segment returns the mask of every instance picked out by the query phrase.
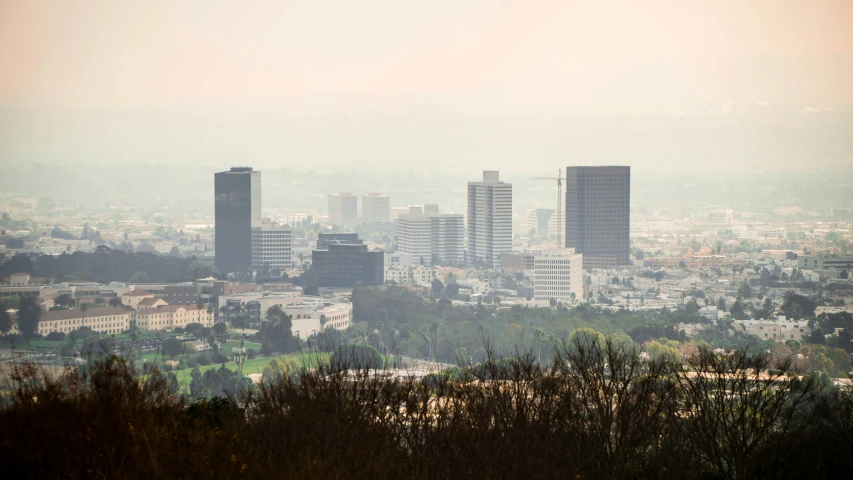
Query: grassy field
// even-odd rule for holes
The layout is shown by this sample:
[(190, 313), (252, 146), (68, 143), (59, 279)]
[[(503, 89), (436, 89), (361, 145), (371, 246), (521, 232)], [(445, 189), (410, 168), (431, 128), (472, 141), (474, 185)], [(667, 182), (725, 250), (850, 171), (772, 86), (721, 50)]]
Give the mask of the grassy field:
[[(292, 358), (305, 368), (316, 368), (320, 362), (327, 362), (329, 357), (329, 353), (298, 353), (294, 354), (284, 355), (280, 357), (264, 357), (247, 360), (243, 365), (243, 374), (246, 375), (257, 373), (262, 373), (263, 368), (274, 358), (278, 358), (287, 357)], [(174, 371), (178, 380), (181, 385), (188, 385), (191, 380), (191, 373), (193, 369), (189, 368)], [(213, 364), (198, 367), (202, 373), (208, 370), (221, 368), (222, 364)], [(237, 364), (231, 361), (224, 364), (226, 368), (233, 370), (237, 370)]]

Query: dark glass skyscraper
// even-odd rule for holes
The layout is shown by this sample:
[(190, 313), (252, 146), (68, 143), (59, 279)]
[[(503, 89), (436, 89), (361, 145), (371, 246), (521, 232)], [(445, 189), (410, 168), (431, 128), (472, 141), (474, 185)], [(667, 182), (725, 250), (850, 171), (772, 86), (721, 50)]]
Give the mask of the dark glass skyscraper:
[(215, 173), (215, 256), (216, 268), (223, 273), (245, 272), (251, 267), (251, 234), (253, 226), (261, 226), (261, 171), (255, 171), (250, 167), (234, 167), (227, 171)]
[(575, 248), (576, 252), (583, 254), (583, 268), (602, 268), (629, 264), (630, 206), (630, 166), (583, 166), (566, 168), (565, 246)]

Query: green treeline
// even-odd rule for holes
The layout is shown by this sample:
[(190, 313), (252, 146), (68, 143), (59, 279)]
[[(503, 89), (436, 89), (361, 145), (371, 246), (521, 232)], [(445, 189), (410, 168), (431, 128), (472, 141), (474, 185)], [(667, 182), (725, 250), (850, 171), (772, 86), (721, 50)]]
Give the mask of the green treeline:
[[(372, 288), (356, 287), (352, 296), (355, 320), (367, 322), (366, 335), (373, 345), (388, 352), (455, 363), (461, 353), (477, 363), (485, 358), (487, 345), (501, 354), (510, 355), (518, 352), (532, 352), (547, 361), (554, 355), (553, 347), (556, 341), (566, 340), (576, 328), (590, 327), (607, 334), (621, 332), (640, 344), (663, 338), (680, 341), (688, 340), (675, 326), (679, 323), (708, 323), (694, 312), (662, 310), (633, 312), (625, 310), (613, 311), (585, 304), (572, 308), (529, 308), (518, 306), (500, 308), (493, 304), (453, 305), (449, 299), (424, 297), (403, 287)], [(709, 327), (709, 338), (717, 338), (715, 345), (731, 348), (757, 347), (757, 339), (732, 338), (722, 331), (715, 331)]]
[(199, 261), (195, 258), (185, 258), (147, 253), (135, 253), (99, 246), (93, 253), (77, 252), (58, 255), (37, 254), (33, 255), (18, 254), (12, 257), (0, 258), (0, 278), (8, 277), (12, 273), (20, 272), (29, 273), (31, 276), (52, 279), (57, 282), (76, 280), (97, 282), (106, 284), (112, 281), (141, 283), (150, 282), (175, 283), (206, 277), (216, 273), (212, 267)]

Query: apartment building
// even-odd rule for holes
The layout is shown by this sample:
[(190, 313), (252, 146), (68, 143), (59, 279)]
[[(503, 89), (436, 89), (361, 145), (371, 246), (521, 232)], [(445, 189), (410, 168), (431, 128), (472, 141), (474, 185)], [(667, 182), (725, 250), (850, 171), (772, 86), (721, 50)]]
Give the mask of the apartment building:
[(498, 171), (483, 171), (483, 181), (475, 182), (468, 182), (468, 254), (467, 263), (471, 266), (483, 268), (501, 268), (500, 254), (512, 251), (512, 184), (501, 181)]
[(385, 281), (394, 283), (400, 285), (411, 285), (430, 286), (432, 281), (439, 278), (438, 272), (436, 269), (421, 265), (417, 265), (410, 267), (390, 267), (385, 269)]
[(410, 214), (399, 216), (397, 220), (397, 238), (398, 252), (410, 256), (416, 264), (430, 266), (434, 264), (449, 265), (456, 265), (464, 263), (464, 220), (462, 215), (456, 214), (438, 214), (438, 206), (430, 204), (422, 207), (410, 207)]

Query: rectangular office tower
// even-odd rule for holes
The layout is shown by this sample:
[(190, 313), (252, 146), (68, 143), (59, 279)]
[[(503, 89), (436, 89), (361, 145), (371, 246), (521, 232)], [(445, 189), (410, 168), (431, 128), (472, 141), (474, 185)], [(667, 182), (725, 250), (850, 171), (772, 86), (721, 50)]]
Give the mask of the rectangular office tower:
[(484, 268), (501, 268), (500, 255), (505, 252), (512, 252), (512, 184), (499, 181), (499, 171), (484, 171), (482, 182), (468, 182), (468, 264), (473, 267)]
[(342, 192), (337, 194), (330, 194), (328, 197), (329, 221), (331, 225), (346, 226), (351, 226), (355, 224), (357, 220), (357, 196), (347, 192)]
[(292, 231), (290, 227), (275, 223), (265, 218), (260, 225), (252, 227), (252, 249), (251, 253), (252, 269), (265, 272), (269, 269), (270, 274), (276, 276), (286, 269), (292, 268)]
[(572, 248), (578, 253), (582, 254), (584, 268), (605, 268), (629, 264), (630, 202), (630, 166), (583, 166), (566, 168), (565, 246)]
[(390, 221), (390, 196), (379, 193), (368, 193), (362, 196), (362, 220), (369, 222), (386, 222)]
[(330, 243), (325, 250), (313, 250), (312, 255), (312, 270), (316, 273), (319, 286), (324, 287), (351, 288), (358, 284), (367, 286), (384, 284), (384, 251), (370, 251), (367, 245), (357, 244)]
[(261, 225), (261, 171), (255, 171), (250, 167), (234, 167), (227, 171), (215, 173), (215, 265), (222, 273), (247, 272), (251, 265), (251, 245), (252, 227)]

